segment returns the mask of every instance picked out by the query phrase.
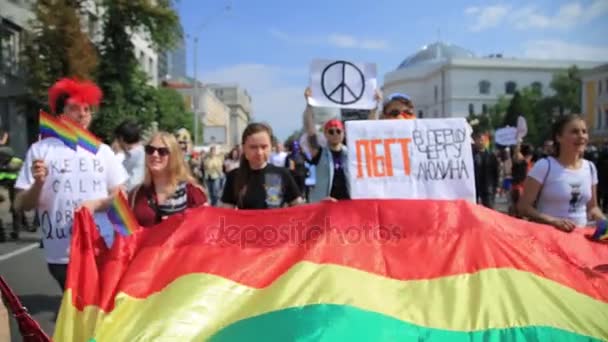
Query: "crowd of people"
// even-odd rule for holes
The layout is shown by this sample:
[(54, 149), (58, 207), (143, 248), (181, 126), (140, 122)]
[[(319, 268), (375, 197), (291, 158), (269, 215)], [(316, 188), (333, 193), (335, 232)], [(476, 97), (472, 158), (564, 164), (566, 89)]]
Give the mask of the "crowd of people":
[[(206, 151), (194, 151), (188, 132), (157, 132), (144, 140), (138, 123), (127, 120), (116, 126), (112, 147), (102, 144), (96, 155), (80, 148), (74, 150), (55, 138), (41, 139), (30, 147), (14, 184), (15, 192), (14, 204), (15, 212), (36, 210), (49, 271), (60, 286), (64, 287), (69, 254), (70, 234), (75, 209), (85, 207), (93, 213), (104, 212), (120, 192), (124, 193), (139, 224), (144, 227), (152, 227), (170, 216), (183, 213), (186, 209), (204, 206), (216, 206), (244, 210), (280, 208), (318, 202), (347, 200), (351, 197), (344, 123), (338, 119), (330, 119), (317, 128), (309, 101), (311, 90), (305, 89), (304, 138), (283, 144), (276, 141), (271, 127), (263, 123), (249, 123), (242, 135), (241, 144), (226, 152), (213, 145)], [(473, 132), (473, 157), (478, 203), (494, 209), (496, 197), (507, 197), (510, 204), (509, 215), (544, 223), (565, 231), (603, 219), (608, 205), (607, 179), (608, 144), (597, 147), (589, 145), (585, 122), (575, 114), (559, 118), (555, 125), (553, 135), (540, 150), (522, 142), (514, 146), (489, 149), (480, 132)], [(95, 84), (66, 79), (57, 82), (49, 91), (49, 103), (55, 116), (68, 118), (87, 129), (93, 117), (94, 109), (101, 102), (101, 93)], [(416, 119), (413, 100), (406, 94), (392, 94), (385, 98), (378, 92), (376, 98), (379, 108), (370, 111), (369, 119)]]

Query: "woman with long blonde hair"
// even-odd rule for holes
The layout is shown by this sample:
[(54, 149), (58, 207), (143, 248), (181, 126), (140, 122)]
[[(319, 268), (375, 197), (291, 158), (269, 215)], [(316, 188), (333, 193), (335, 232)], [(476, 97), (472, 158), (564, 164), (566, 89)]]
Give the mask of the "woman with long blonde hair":
[(146, 154), (144, 182), (132, 190), (128, 195), (130, 205), (140, 225), (146, 227), (153, 226), (171, 215), (183, 212), (187, 209), (201, 206), (207, 204), (207, 197), (203, 189), (191, 174), (188, 166), (184, 161), (183, 153), (176, 139), (172, 134), (160, 131), (154, 134), (144, 148)]

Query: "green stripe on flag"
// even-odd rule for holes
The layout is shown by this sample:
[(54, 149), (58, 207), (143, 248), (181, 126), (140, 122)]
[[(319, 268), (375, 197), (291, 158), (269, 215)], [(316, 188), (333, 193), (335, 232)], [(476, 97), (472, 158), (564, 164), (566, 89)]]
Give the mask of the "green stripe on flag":
[(496, 341), (564, 341), (569, 342), (596, 341), (600, 340), (555, 328), (534, 326), (466, 332), (462, 331), (453, 331), (423, 327), (412, 324), (381, 314), (363, 310), (354, 307), (339, 305), (322, 304), (295, 308), (285, 309), (242, 320), (226, 327), (214, 335), (210, 340), (215, 342), (232, 341), (250, 341), (254, 340), (267, 341), (379, 341), (447, 341), (455, 342)]

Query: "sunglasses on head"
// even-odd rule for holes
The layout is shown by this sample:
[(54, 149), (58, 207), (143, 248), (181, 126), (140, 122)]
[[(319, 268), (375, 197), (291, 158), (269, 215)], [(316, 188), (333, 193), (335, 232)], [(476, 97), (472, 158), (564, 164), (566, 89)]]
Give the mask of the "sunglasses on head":
[(335, 128), (331, 128), (327, 130), (328, 134), (331, 135), (338, 135), (342, 133), (342, 130), (340, 129)]
[(170, 152), (168, 148), (166, 147), (157, 147), (149, 145), (147, 145), (143, 148), (145, 149), (145, 153), (149, 155), (153, 155), (156, 152), (158, 152), (158, 155), (161, 156), (165, 156), (169, 155)]

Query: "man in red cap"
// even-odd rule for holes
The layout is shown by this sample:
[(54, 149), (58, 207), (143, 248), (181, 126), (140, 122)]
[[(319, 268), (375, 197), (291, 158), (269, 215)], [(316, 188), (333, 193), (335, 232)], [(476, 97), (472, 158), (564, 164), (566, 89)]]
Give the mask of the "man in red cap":
[[(39, 141), (30, 146), (15, 186), (18, 191), (16, 202), (17, 209), (28, 210), (36, 209), (42, 232), (44, 250), (50, 273), (64, 290), (66, 278), (74, 210), (86, 201), (101, 201), (108, 202), (112, 195), (119, 191), (127, 180), (128, 175), (112, 150), (108, 145), (101, 144), (96, 154), (78, 146), (74, 149), (65, 145), (62, 140), (51, 137)], [(58, 81), (49, 89), (49, 104), (54, 115), (66, 117), (87, 130), (92, 120), (93, 107), (99, 105), (102, 97), (101, 91), (94, 83), (66, 78)]]
[(346, 148), (343, 143), (345, 131), (342, 121), (335, 119), (330, 120), (325, 123), (323, 130), (326, 146), (323, 146), (319, 141), (314, 123), (312, 110), (308, 101), (310, 91), (308, 89), (305, 94), (307, 105), (305, 116), (305, 126), (312, 157), (311, 164), (315, 165), (315, 185), (311, 190), (309, 196), (309, 202), (314, 203), (325, 199), (334, 200), (341, 200), (350, 199), (350, 192), (349, 177), (347, 168), (348, 162), (348, 153)]

